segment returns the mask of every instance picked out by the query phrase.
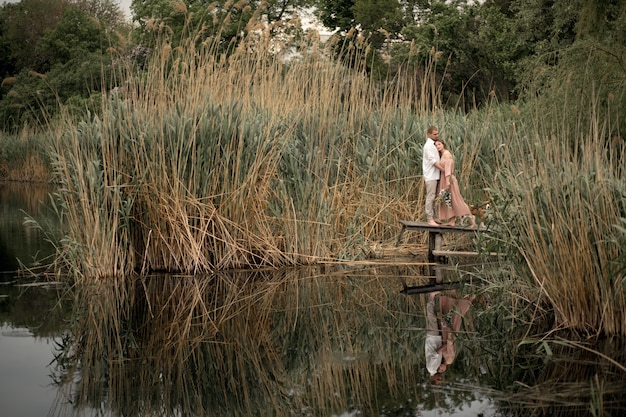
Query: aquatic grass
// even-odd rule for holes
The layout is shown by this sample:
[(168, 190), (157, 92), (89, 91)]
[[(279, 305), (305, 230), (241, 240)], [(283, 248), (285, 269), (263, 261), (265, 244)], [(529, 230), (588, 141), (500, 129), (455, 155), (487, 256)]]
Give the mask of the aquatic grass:
[(614, 156), (624, 151), (607, 146), (606, 137), (612, 135), (598, 126), (590, 132), (582, 132), (576, 137), (562, 137), (555, 133), (543, 136), (526, 124), (517, 123), (509, 140), (496, 147), (495, 186), (489, 188), (502, 210), (496, 214), (505, 236), (509, 238), (508, 245), (516, 250), (520, 264), (526, 265), (532, 280), (554, 307), (556, 327), (587, 329), (592, 333), (623, 334), (623, 282), (607, 268), (620, 255), (620, 249), (607, 238), (615, 234), (615, 227), (625, 210), (621, 191), (624, 187), (623, 169)]

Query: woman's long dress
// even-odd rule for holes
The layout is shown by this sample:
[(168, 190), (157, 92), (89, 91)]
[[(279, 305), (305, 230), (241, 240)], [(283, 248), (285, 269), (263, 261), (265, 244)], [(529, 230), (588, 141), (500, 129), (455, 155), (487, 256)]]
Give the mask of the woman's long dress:
[[(439, 206), (439, 219), (449, 219), (455, 216), (462, 216), (471, 215), (470, 210), (460, 193), (458, 182), (454, 174), (454, 161), (451, 157), (439, 160), (444, 169), (440, 173), (439, 189), (442, 190), (448, 188), (451, 198), (451, 208), (447, 207), (445, 203), (441, 202)], [(450, 184), (448, 184), (448, 176), (450, 176)]]

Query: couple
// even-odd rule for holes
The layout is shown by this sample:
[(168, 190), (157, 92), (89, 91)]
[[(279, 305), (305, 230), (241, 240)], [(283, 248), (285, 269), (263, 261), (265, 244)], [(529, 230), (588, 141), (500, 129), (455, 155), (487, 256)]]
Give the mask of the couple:
[(425, 349), (426, 367), (430, 376), (430, 382), (434, 384), (438, 384), (442, 382), (443, 375), (447, 369), (453, 362), (456, 356), (456, 352), (455, 333), (459, 332), (462, 320), (470, 309), (472, 303), (473, 297), (469, 299), (443, 295), (438, 292), (429, 292), (426, 308), (427, 330), (425, 342)]
[[(443, 225), (448, 226), (455, 226), (457, 217), (470, 217), (470, 228), (476, 228), (475, 218), (461, 195), (458, 183), (454, 173), (454, 160), (451, 153), (447, 149), (445, 143), (439, 139), (439, 132), (437, 127), (430, 125), (427, 129), (427, 139), (423, 149), (423, 172), (426, 188), (425, 210), (429, 225), (438, 226), (442, 224), (441, 219), (447, 220)], [(438, 212), (439, 218), (435, 218), (435, 205), (437, 193), (449, 192), (450, 200), (450, 207), (442, 201), (439, 205)]]

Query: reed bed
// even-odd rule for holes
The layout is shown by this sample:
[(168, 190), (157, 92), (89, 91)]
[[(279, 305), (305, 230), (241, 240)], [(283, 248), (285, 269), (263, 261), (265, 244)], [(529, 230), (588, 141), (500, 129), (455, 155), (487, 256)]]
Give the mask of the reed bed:
[(56, 134), (55, 165), (56, 180), (61, 184), (58, 198), (72, 229), (60, 252), (63, 265), (77, 277), (103, 278), (135, 272), (166, 271), (201, 273), (233, 268), (309, 264), (325, 259), (348, 259), (362, 256), (370, 241), (389, 238), (399, 210), (410, 210), (413, 218), (420, 208), (412, 200), (421, 195), (418, 144), (428, 124), (438, 119), (420, 120), (399, 102), (399, 94), (382, 95), (361, 69), (348, 69), (317, 49), (319, 45), (305, 44), (302, 57), (288, 61), (271, 52), (277, 49), (267, 36), (250, 38), (228, 57), (215, 54), (215, 44), (195, 44), (191, 38), (183, 47), (172, 49), (166, 43), (156, 50), (148, 71), (141, 77), (128, 76), (126, 89), (107, 94), (102, 117), (77, 124), (68, 117)]
[(0, 132), (0, 181), (24, 181), (38, 183), (46, 183), (50, 182), (50, 161), (46, 149), (45, 143), (47, 142), (43, 134), (26, 127), (15, 134), (11, 134)]
[(606, 137), (611, 137), (613, 132), (604, 132), (598, 124), (588, 132), (582, 132), (576, 137), (564, 137), (548, 128), (540, 129), (541, 123), (536, 124), (511, 122), (506, 140), (493, 147), (495, 155), (493, 161), (494, 183), (491, 193), (499, 208), (497, 224), (502, 228), (502, 237), (520, 264), (526, 266), (529, 278), (554, 309), (555, 328), (585, 329), (592, 334), (624, 334), (626, 323), (624, 316), (624, 278), (615, 272), (614, 264), (623, 254), (623, 249), (615, 243), (616, 227), (626, 212), (626, 201), (623, 196), (624, 182), (623, 167), (615, 157), (624, 151), (607, 144)]
[[(618, 244), (618, 225), (625, 214), (623, 167), (617, 160), (624, 150), (616, 132), (599, 107), (583, 113), (585, 122), (543, 118), (535, 101), (510, 107), (495, 103), (469, 114), (441, 111), (438, 94), (427, 62), (423, 74), (409, 73), (382, 86), (374, 84), (359, 64), (363, 58), (359, 39), (348, 39), (346, 45), (320, 44), (308, 37), (296, 49), (278, 44), (264, 31), (254, 32), (229, 54), (218, 52), (219, 39), (198, 44), (193, 37), (175, 49), (164, 40), (141, 75), (121, 70), (126, 87), (104, 94), (103, 115), (79, 123), (67, 116), (55, 131), (53, 166), (59, 188), (55, 205), (70, 229), (58, 247), (58, 269), (83, 283), (157, 271), (204, 273), (240, 268), (276, 267), (364, 259), (374, 245), (392, 241), (398, 233), (398, 219), (423, 219), (423, 182), (421, 178), (421, 150), (427, 125), (437, 125), (455, 157), (462, 193), (470, 205), (491, 201), (490, 223), (497, 232), (489, 241), (479, 242), (489, 251), (494, 248), (510, 255), (502, 270), (518, 276), (527, 303), (544, 308), (544, 301), (555, 310), (555, 327), (582, 329), (599, 334), (625, 334), (624, 281), (614, 264), (624, 257), (624, 247)], [(563, 106), (578, 106), (574, 99), (561, 101)], [(423, 237), (413, 237), (410, 243), (424, 244)], [(284, 60), (284, 55), (295, 51), (295, 58)], [(339, 51), (344, 60), (331, 58)], [(571, 124), (581, 126), (573, 135)]]

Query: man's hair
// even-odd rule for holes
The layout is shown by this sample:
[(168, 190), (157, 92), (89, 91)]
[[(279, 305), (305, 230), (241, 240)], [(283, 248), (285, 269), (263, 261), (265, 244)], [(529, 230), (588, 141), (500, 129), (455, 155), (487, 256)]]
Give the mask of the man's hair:
[(436, 126), (432, 125), (428, 127), (426, 132), (428, 133), (426, 134), (431, 134), (433, 131), (438, 130)]

